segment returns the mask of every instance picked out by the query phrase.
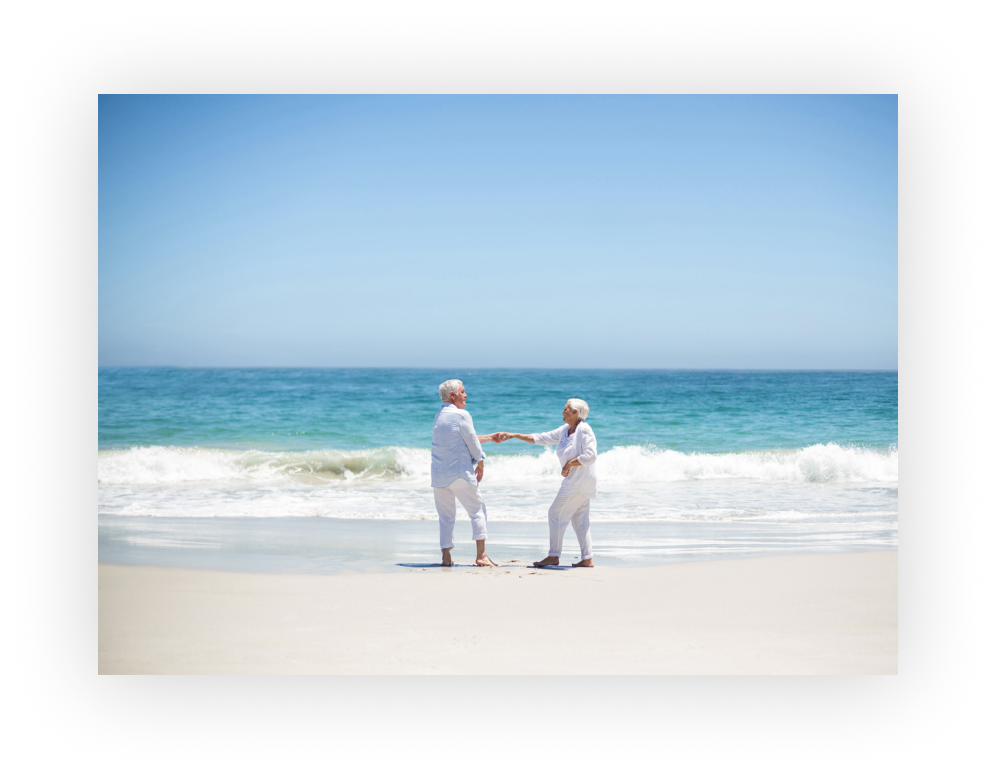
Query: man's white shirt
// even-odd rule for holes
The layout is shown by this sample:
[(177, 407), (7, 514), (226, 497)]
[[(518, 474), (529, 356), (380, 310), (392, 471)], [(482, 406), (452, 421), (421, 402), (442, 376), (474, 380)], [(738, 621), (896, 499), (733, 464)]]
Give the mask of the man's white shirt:
[(581, 466), (571, 469), (561, 485), (561, 493), (580, 493), (594, 499), (597, 493), (597, 483), (595, 462), (597, 457), (597, 447), (594, 432), (586, 422), (580, 422), (573, 434), (569, 434), (569, 427), (566, 423), (551, 431), (532, 435), (534, 443), (545, 446), (557, 445), (557, 456), (562, 468), (568, 461), (577, 458)]
[(450, 403), (444, 403), (435, 418), (432, 437), (431, 464), (431, 484), (433, 488), (445, 488), (459, 478), (476, 484), (477, 479), (474, 471), (478, 463), (486, 458), (474, 428), (470, 413)]

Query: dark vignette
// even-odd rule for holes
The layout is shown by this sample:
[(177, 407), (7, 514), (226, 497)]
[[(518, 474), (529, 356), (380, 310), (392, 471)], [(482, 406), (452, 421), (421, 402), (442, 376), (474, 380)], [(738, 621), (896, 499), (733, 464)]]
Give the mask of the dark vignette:
[[(681, 751), (725, 751), (743, 766), (763, 765), (753, 747), (873, 749), (884, 740), (905, 739), (937, 718), (944, 690), (969, 681), (963, 648), (974, 632), (968, 602), (970, 459), (968, 340), (960, 314), (968, 301), (968, 158), (953, 87), (942, 67), (900, 37), (834, 33), (713, 30), (691, 26), (652, 29), (638, 21), (613, 29), (569, 31), (535, 26), (511, 33), (485, 27), (397, 30), (386, 19), (354, 30), (214, 31), (203, 33), (127, 30), (85, 50), (39, 89), (30, 152), (32, 315), (26, 330), (31, 369), (26, 446), (28, 532), (23, 550), (31, 578), (29, 634), (44, 695), (66, 723), (104, 742), (131, 742), (142, 748), (193, 749), (256, 747), (405, 750), (429, 747), (464, 752), (464, 767), (488, 760), (488, 748), (549, 753), (555, 749)], [(203, 678), (97, 677), (92, 448), (95, 430), (96, 282), (96, 93), (113, 92), (880, 92), (900, 94), (900, 329), (903, 378), (904, 479), (899, 677), (559, 678)], [(556, 763), (540, 757), (523, 770), (552, 769)]]

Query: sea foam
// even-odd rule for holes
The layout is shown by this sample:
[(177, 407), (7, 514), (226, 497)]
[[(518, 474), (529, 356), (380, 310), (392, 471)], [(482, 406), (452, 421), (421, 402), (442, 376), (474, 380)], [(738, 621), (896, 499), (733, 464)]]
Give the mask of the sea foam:
[(731, 478), (763, 481), (824, 483), (829, 482), (898, 482), (898, 449), (879, 451), (843, 446), (831, 443), (809, 446), (800, 450), (744, 452), (715, 454), (685, 453), (634, 446), (614, 448), (598, 459), (598, 477), (609, 482), (640, 482), (724, 479)]
[[(427, 482), (430, 471), (430, 452), (426, 449), (391, 447), (355, 451), (331, 450), (288, 452), (247, 451), (171, 446), (144, 446), (118, 450), (98, 452), (98, 483), (110, 485), (141, 485), (195, 483), (294, 483), (307, 484), (391, 481)], [(884, 451), (827, 443), (794, 450), (756, 451), (729, 453), (687, 453), (641, 446), (620, 446), (601, 453), (597, 459), (598, 477), (601, 484), (736, 479), (754, 481), (828, 483), (833, 482), (898, 483), (899, 449)], [(556, 478), (561, 468), (552, 448), (538, 454), (491, 454), (486, 463), (487, 478), (494, 483), (530, 483)]]

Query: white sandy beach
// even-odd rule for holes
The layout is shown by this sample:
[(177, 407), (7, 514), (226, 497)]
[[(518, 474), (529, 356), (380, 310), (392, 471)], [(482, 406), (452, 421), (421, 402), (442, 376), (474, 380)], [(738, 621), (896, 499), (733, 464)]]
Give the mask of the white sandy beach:
[(648, 567), (537, 571), (522, 565), (492, 569), (465, 567), (328, 575), (257, 574), (99, 564), (99, 673), (110, 674), (892, 674), (898, 671), (898, 552), (881, 552), (817, 554), (667, 564)]

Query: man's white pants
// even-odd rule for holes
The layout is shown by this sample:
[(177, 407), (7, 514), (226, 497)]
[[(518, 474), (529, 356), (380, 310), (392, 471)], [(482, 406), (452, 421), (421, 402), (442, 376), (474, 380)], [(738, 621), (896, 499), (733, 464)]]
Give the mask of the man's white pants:
[(562, 554), (563, 539), (568, 523), (572, 525), (579, 541), (582, 559), (592, 559), (589, 516), (590, 498), (582, 493), (565, 493), (560, 491), (549, 509), (548, 516), (550, 535), (550, 545), (549, 556), (560, 558)]
[(458, 499), (468, 513), (472, 524), (474, 541), (487, 539), (486, 524), (486, 509), (476, 482), (472, 483), (459, 477), (444, 488), (434, 488), (435, 503), (440, 522), (440, 548), (445, 549), (454, 547), (453, 538), (456, 515), (456, 500)]

